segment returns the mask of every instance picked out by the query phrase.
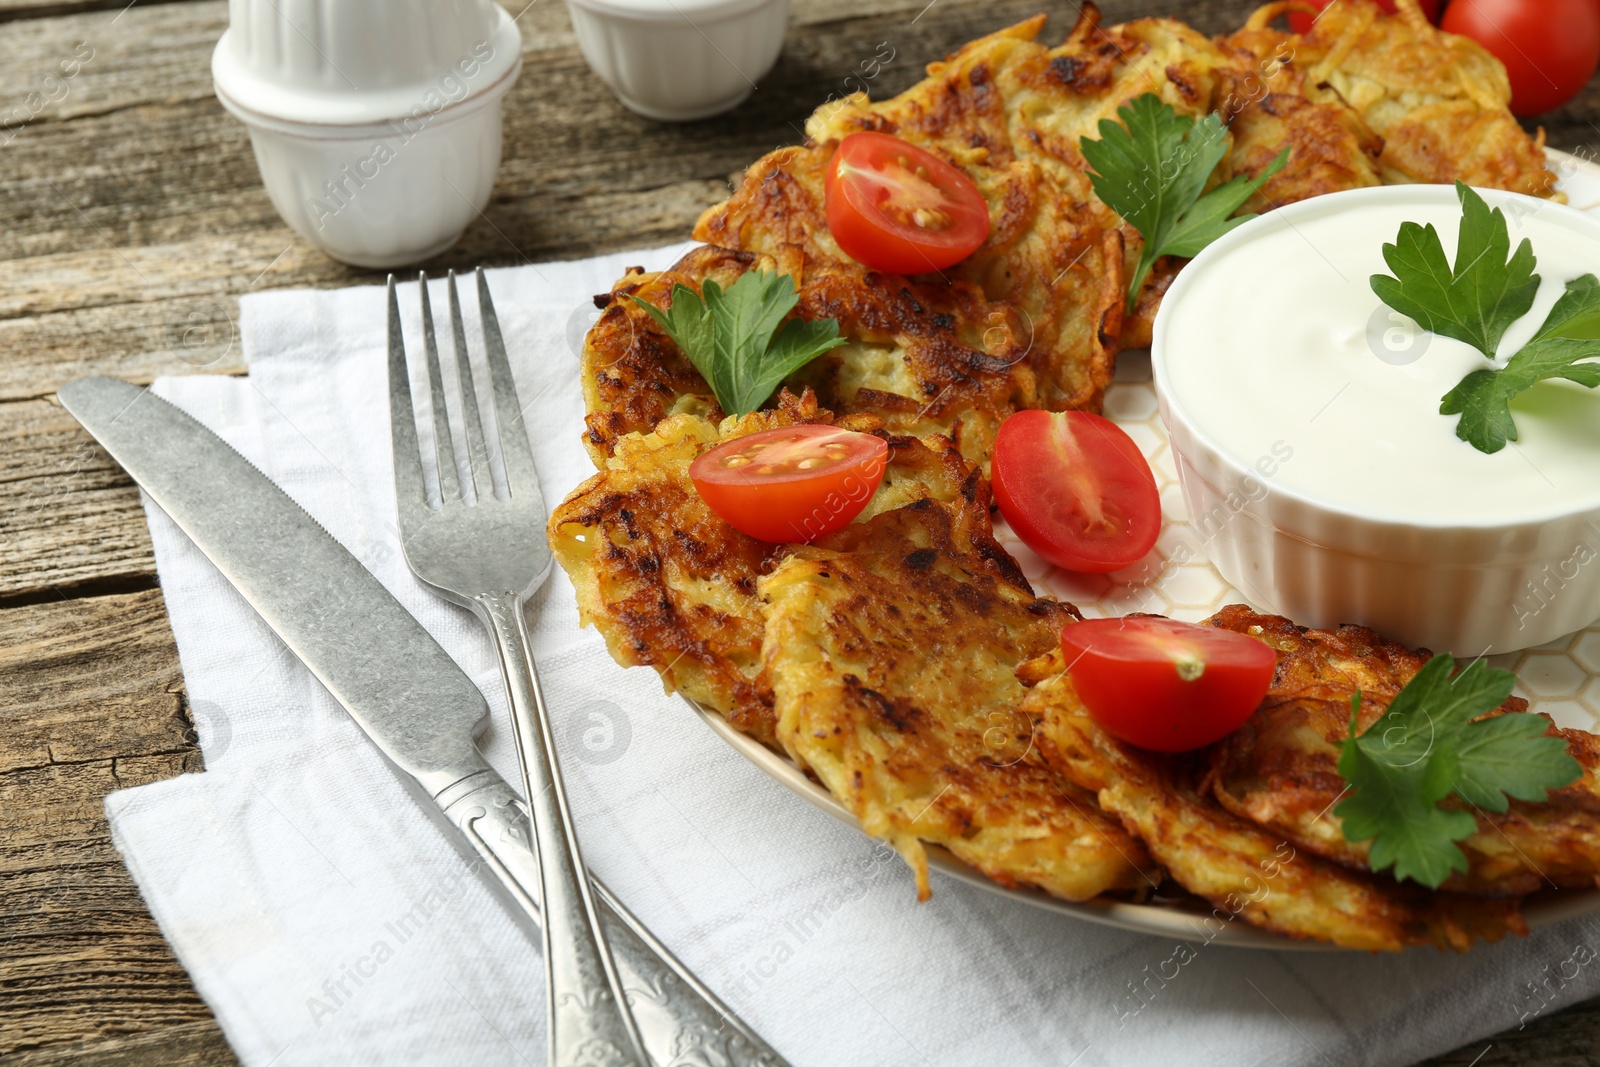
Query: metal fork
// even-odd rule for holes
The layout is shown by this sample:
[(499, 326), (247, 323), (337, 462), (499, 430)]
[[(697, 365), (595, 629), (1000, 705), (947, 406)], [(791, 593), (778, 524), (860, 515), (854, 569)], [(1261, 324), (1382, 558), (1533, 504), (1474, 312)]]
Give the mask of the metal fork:
[(467, 453), (465, 479), (458, 474), (425, 273), (419, 280), (440, 507), (427, 499), (394, 280), (389, 278), (391, 416), (399, 517), (405, 557), (418, 578), (454, 602), (472, 609), (493, 634), (508, 695), (538, 859), (548, 1007), (549, 1063), (554, 1067), (620, 1063), (650, 1064), (600, 924), (595, 898), (583, 865), (556, 756), (552, 729), (531, 654), (523, 603), (547, 577), (553, 560), (543, 530), (547, 516), (501, 334), (482, 270), (477, 271), (477, 284), (504, 482), (494, 485), (471, 371), (454, 271), (449, 275), (449, 300)]

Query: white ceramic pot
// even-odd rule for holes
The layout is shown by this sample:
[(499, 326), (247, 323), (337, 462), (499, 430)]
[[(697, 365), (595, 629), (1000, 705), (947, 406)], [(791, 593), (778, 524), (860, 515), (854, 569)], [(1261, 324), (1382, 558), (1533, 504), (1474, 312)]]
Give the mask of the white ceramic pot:
[[(1454, 437), (1455, 419), (1439, 412), (1439, 397), (1468, 370), (1491, 365), (1465, 344), (1419, 331), (1419, 350), (1396, 356), (1381, 339), (1397, 327), (1370, 287), (1371, 274), (1386, 271), (1380, 249), (1397, 231), (1368, 234), (1373, 214), (1436, 225), (1453, 261), (1460, 204), (1448, 185), (1357, 189), (1297, 203), (1253, 219), (1210, 246), (1183, 270), (1165, 297), (1153, 332), (1152, 369), (1189, 516), (1222, 576), (1262, 606), (1314, 627), (1363, 624), (1404, 643), (1467, 657), (1535, 647), (1587, 626), (1600, 616), (1600, 473), (1600, 431), (1589, 428), (1597, 396), (1570, 383), (1545, 383), (1543, 398), (1512, 407), (1523, 439), (1486, 455)], [(1560, 204), (1483, 191), (1511, 220), (1514, 243), (1530, 236), (1545, 284), (1522, 332), (1531, 334), (1568, 279), (1600, 266), (1600, 221)], [(1565, 458), (1538, 446), (1559, 440), (1581, 450)]]
[(730, 110), (746, 99), (771, 69), (781, 51), (789, 13), (789, 0), (569, 0), (569, 9), (580, 48), (588, 64), (629, 109), (651, 118), (672, 121), (695, 120)]
[(218, 100), (248, 127), (260, 172), (274, 206), (288, 225), (338, 260), (380, 269), (417, 263), (450, 247), (487, 204), (500, 160), (503, 98), (522, 68), (520, 34), (508, 14), (491, 0), (441, 0), (437, 3), (396, 5), (385, 0), (314, 0), (287, 6), (268, 0), (230, 0), (230, 25), (213, 54), (213, 76)]

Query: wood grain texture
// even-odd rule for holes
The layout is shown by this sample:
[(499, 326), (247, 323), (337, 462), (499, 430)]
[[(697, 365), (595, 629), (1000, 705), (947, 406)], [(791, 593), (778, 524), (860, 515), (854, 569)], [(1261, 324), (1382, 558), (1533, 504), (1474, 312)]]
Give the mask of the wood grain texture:
[(143, 7), (178, 2), (182, 0), (0, 0), (0, 22), (34, 19), (46, 19), (89, 12), (108, 12), (113, 16), (124, 9), (137, 5)]
[[(134, 487), (50, 397), (61, 382), (95, 372), (146, 382), (163, 373), (239, 373), (238, 297), (261, 289), (377, 282), (379, 275), (334, 263), (282, 225), (261, 187), (246, 132), (211, 95), (209, 55), (227, 20), (225, 1), (0, 0), (0, 608), (0, 978), (0, 1059), (9, 1065), (113, 1064), (119, 1067), (228, 1063), (234, 1058), (140, 901), (108, 838), (100, 801), (109, 790), (200, 769), (171, 634), (154, 577), (148, 534)], [(504, 164), (485, 216), (428, 269), (520, 263), (681, 240), (701, 208), (723, 197), (731, 175), (769, 148), (798, 141), (805, 116), (884, 41), (896, 56), (871, 87), (875, 96), (894, 94), (920, 77), (922, 65), (972, 38), (1047, 7), (1055, 38), (1067, 32), (1074, 7), (1026, 0), (796, 0), (784, 56), (751, 100), (727, 117), (685, 125), (656, 124), (625, 111), (584, 65), (562, 3), (509, 1), (524, 34), (525, 72), (506, 103)], [(1526, 1028), (1430, 1061), (1428, 1067), (1600, 1064), (1600, 1001), (1547, 1013)], [(1109, 22), (1160, 11), (1179, 15), (1209, 34), (1234, 28), (1255, 5), (1247, 0), (1110, 0), (1102, 5)], [(1544, 119), (1553, 145), (1587, 151), (1599, 135), (1600, 89)]]
[(96, 1040), (92, 1039), (14, 1054), (6, 1058), (7, 1067), (147, 1067), (158, 1064), (162, 1067), (210, 1067), (237, 1062), (215, 1022), (208, 1017), (199, 1021), (174, 1023), (149, 1033)]
[(200, 1022), (209, 1018), (140, 899), (108, 836), (101, 804), (106, 793), (200, 768), (173, 643), (159, 591), (99, 597), (0, 611), (0, 676), (6, 679), (6, 700), (0, 708), (0, 1006), (0, 1060), (34, 1049)]
[(54, 400), (34, 400), (0, 404), (0, 605), (26, 600), (63, 599), (73, 590), (93, 583), (153, 581), (154, 567), (149, 537), (137, 491), (131, 480)]

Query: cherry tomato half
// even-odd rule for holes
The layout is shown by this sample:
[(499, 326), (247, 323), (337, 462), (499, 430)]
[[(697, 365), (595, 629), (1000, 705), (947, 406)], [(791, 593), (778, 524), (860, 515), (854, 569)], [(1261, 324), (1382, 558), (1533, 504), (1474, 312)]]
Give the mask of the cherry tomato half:
[(1561, 106), (1583, 89), (1600, 63), (1600, 5), (1593, 0), (1459, 0), (1448, 5), (1441, 24), (1444, 31), (1473, 38), (1505, 65), (1512, 89), (1511, 110), (1518, 115), (1536, 115)]
[(1139, 747), (1164, 752), (1186, 751), (1214, 743), (1236, 730), (1255, 712), (1273, 682), (1277, 654), (1268, 645), (1240, 633), (1152, 616), (1131, 616), (1122, 618), (1087, 620), (1064, 627), (1061, 639), (1069, 676), (1089, 715), (1113, 736)]
[[(1291, 12), (1288, 16), (1289, 26), (1294, 33), (1303, 34), (1310, 32), (1316, 16), (1303, 12)], [(1419, 0), (1421, 9), (1430, 21), (1438, 25), (1441, 0)], [(1396, 13), (1395, 0), (1376, 0), (1383, 13), (1392, 15)], [(1320, 11), (1331, 5), (1335, 0), (1308, 0)], [(1357, 0), (1336, 0), (1341, 3), (1357, 2)]]
[(842, 250), (867, 267), (891, 273), (916, 274), (940, 270), (966, 258), (982, 244), (991, 228), (987, 204), (973, 181), (962, 170), (916, 146), (889, 134), (861, 132), (847, 136), (836, 149), (826, 178), (826, 207), (829, 229)]
[(702, 499), (721, 517), (737, 529), (759, 540), (780, 543), (812, 541), (849, 523), (869, 502), (885, 474), (888, 444), (879, 437), (823, 425), (804, 424), (761, 431), (723, 443), (696, 458), (689, 473)]
[(998, 432), (990, 469), (995, 498), (1012, 530), (1041, 557), (1064, 569), (1087, 572), (1107, 572), (1132, 564), (1148, 553), (1161, 533), (1160, 494), (1149, 466), (1133, 440), (1113, 422), (1086, 412), (1053, 413), (1031, 409), (1008, 416)]

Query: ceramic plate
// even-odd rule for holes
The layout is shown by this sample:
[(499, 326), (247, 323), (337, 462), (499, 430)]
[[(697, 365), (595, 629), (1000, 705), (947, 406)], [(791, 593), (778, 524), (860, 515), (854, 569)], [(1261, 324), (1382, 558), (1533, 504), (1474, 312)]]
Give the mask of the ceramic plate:
[[(1036, 590), (1076, 604), (1086, 617), (1123, 615), (1135, 611), (1157, 613), (1188, 621), (1200, 621), (1229, 603), (1249, 603), (1249, 599), (1230, 586), (1204, 557), (1204, 541), (1190, 526), (1164, 425), (1160, 421), (1146, 353), (1130, 352), (1119, 355), (1116, 380), (1106, 393), (1104, 411), (1138, 442), (1161, 487), (1164, 529), (1155, 551), (1133, 567), (1107, 575), (1072, 574), (1049, 566), (999, 524), (996, 536), (1017, 559)], [(973, 869), (942, 848), (927, 845), (930, 867), (945, 875), (1042, 908), (1131, 931), (1239, 947), (1297, 951), (1346, 951), (1328, 943), (1288, 939), (1234, 920), (1215, 932), (1201, 924), (1213, 909), (1191, 896), (1140, 904), (1098, 900), (1074, 904), (1032, 889), (1007, 889)], [(1547, 713), (1561, 726), (1600, 732), (1600, 628), (1600, 624), (1547, 645), (1490, 658), (1491, 665), (1517, 672), (1519, 694), (1529, 699), (1530, 709)], [(837, 819), (859, 828), (858, 820), (792, 762), (729, 726), (722, 716), (689, 702), (723, 740), (786, 787)], [(1600, 164), (1549, 149), (1550, 163), (1571, 206), (1600, 216)], [(1536, 929), (1600, 909), (1600, 890), (1535, 894), (1522, 909), (1530, 928)]]

